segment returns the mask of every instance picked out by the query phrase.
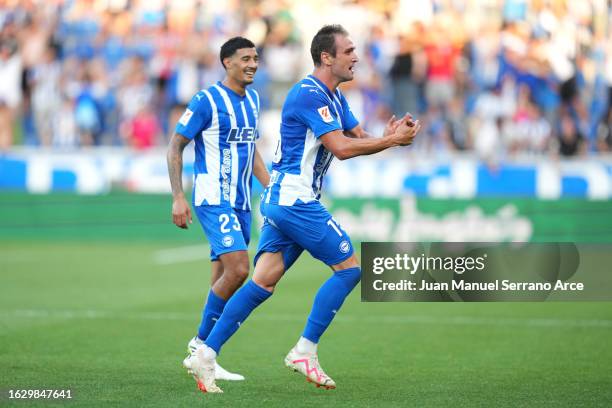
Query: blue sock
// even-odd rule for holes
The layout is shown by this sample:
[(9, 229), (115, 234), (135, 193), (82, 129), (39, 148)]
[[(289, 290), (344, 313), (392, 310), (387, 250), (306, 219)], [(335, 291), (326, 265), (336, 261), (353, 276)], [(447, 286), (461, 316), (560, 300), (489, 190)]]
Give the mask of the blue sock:
[(229, 300), (221, 316), (204, 343), (211, 348), (218, 354), (224, 343), (233, 335), (254, 309), (270, 297), (272, 293), (255, 284), (251, 279), (246, 284), (235, 293)]
[(317, 344), (321, 336), (325, 331), (342, 305), (345, 299), (358, 283), (361, 277), (361, 269), (357, 267), (346, 269), (345, 270), (335, 271), (331, 277), (321, 286), (315, 297), (313, 306), (302, 336), (307, 339)]
[(227, 302), (227, 301), (221, 298), (214, 293), (212, 289), (209, 292), (206, 304), (203, 310), (201, 323), (199, 327), (197, 337), (204, 342), (212, 330), (217, 320), (222, 313)]

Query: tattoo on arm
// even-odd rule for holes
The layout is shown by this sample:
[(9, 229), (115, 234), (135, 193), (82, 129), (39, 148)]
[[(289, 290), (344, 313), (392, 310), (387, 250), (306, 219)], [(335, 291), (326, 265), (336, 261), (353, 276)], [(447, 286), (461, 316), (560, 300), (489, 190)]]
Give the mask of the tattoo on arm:
[(167, 156), (167, 165), (173, 197), (183, 193), (182, 182), (183, 160), (183, 151), (185, 147), (190, 141), (190, 140), (175, 133), (172, 137), (168, 147)]

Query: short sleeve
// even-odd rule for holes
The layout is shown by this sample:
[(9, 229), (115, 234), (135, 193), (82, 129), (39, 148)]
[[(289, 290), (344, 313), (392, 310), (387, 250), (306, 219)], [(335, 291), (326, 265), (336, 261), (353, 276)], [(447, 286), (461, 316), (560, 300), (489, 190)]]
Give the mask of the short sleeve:
[(343, 123), (344, 125), (344, 130), (349, 130), (354, 129), (358, 124), (359, 126), (359, 121), (355, 117), (352, 112), (348, 103), (348, 102), (342, 93), (340, 93), (340, 100), (344, 117)]
[(210, 126), (212, 121), (212, 109), (207, 96), (202, 92), (198, 92), (192, 99), (183, 114), (178, 121), (175, 128), (175, 132), (189, 139), (192, 139)]
[(296, 101), (296, 116), (307, 125), (306, 126), (312, 130), (316, 138), (335, 130), (343, 130), (334, 115), (334, 110), (330, 102), (320, 91), (313, 89), (308, 89), (307, 91), (303, 91), (298, 97)]

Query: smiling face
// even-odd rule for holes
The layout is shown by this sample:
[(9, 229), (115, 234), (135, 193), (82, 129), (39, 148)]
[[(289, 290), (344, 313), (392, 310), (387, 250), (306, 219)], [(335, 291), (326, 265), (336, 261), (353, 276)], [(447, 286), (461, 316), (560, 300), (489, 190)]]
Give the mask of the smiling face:
[(255, 73), (258, 69), (259, 57), (255, 48), (242, 48), (237, 50), (233, 55), (224, 59), (223, 63), (226, 69), (227, 77), (236, 83), (244, 87), (252, 83), (253, 82)]
[(324, 52), (322, 56), (322, 61), (330, 66), (332, 73), (340, 82), (344, 82), (352, 80), (354, 77), (354, 68), (359, 59), (358, 59), (353, 41), (347, 36), (336, 33), (335, 37), (336, 55), (334, 56)]

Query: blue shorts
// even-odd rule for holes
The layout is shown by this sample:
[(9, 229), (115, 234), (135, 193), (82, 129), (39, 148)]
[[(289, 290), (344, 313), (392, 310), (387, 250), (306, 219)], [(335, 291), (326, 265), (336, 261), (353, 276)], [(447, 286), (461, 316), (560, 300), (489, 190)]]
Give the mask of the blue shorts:
[(250, 241), (251, 221), (251, 212), (227, 207), (208, 205), (202, 206), (194, 206), (195, 212), (209, 241), (211, 248), (210, 256), (212, 261), (218, 260), (219, 256), (226, 253), (243, 250), (247, 250)]
[(324, 206), (318, 201), (313, 201), (306, 203), (297, 203), (292, 206), (283, 206), (262, 202), (260, 207), (264, 220), (256, 256), (254, 259), (255, 265), (259, 256), (265, 252), (282, 252), (286, 272), (305, 249), (315, 258), (331, 266), (342, 262), (350, 257), (354, 252), (352, 244), (347, 234), (333, 218)]

